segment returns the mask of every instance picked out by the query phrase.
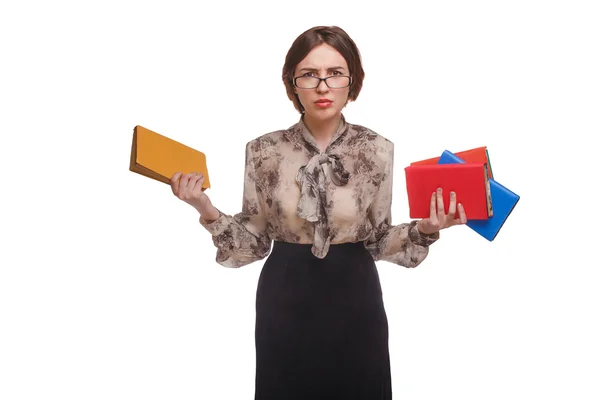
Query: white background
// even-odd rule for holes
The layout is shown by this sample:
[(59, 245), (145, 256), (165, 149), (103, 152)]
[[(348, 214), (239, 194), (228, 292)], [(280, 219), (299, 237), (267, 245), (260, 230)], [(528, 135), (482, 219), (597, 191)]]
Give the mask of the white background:
[(254, 300), (262, 261), (236, 270), (217, 266), (211, 236), (199, 226), (196, 211), (173, 196), (168, 186), (128, 171), (133, 126), (140, 124), (207, 153), (213, 188), (208, 192), (216, 206), (229, 213), (240, 212), (245, 142), (264, 133), (292, 125), (298, 117), (279, 79), (285, 55), (296, 35), (317, 24), (340, 25), (355, 39), (363, 56), (366, 76), (362, 93), (345, 111), (347, 121), (367, 126), (396, 143), (393, 222), (409, 221), (403, 168), (412, 161), (487, 144), (496, 180), (522, 196), (520, 202), (495, 241), (490, 243), (463, 226), (444, 231), (425, 262), (414, 270), (387, 263), (378, 263), (389, 319), (394, 399), (600, 399), (598, 230), (597, 147), (591, 145), (600, 128), (600, 16), (592, 1), (418, 1), (386, 4), (375, 2), (247, 2), (4, 2), (0, 8), (0, 124), (3, 179), (1, 216), (0, 323), (0, 399), (252, 399), (254, 386)]

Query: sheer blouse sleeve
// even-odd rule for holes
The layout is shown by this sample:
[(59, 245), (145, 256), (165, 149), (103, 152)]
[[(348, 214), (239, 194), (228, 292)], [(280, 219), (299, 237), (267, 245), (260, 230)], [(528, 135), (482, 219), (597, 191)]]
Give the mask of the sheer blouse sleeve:
[(392, 225), (391, 216), (394, 158), (394, 144), (388, 141), (389, 145), (386, 154), (386, 162), (380, 185), (369, 210), (369, 217), (374, 230), (365, 245), (375, 260), (382, 260), (394, 263), (405, 267), (412, 268), (418, 266), (427, 257), (430, 245), (439, 239), (439, 232), (432, 235), (424, 235), (417, 230), (417, 220), (396, 225)]
[(237, 268), (264, 258), (269, 254), (272, 242), (267, 233), (267, 220), (263, 205), (262, 199), (256, 185), (255, 151), (260, 152), (257, 141), (252, 141), (246, 144), (245, 159), (244, 186), (243, 192), (242, 211), (234, 215), (227, 215), (219, 210), (220, 215), (216, 221), (207, 222), (201, 216), (200, 224), (210, 232), (217, 251), (216, 262), (224, 267)]

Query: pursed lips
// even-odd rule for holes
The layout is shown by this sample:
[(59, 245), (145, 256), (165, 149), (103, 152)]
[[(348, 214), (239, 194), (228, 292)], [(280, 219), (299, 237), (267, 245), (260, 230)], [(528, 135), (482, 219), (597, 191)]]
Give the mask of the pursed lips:
[(315, 103), (317, 106), (322, 108), (330, 106), (333, 102), (333, 101), (329, 99), (324, 98), (316, 101)]

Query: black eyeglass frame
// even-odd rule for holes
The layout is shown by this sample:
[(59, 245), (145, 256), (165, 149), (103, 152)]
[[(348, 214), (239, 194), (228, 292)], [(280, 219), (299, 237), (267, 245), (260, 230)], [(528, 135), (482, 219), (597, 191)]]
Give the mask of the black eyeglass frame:
[[(293, 80), (293, 84), (296, 88), (301, 89), (314, 89), (318, 87), (320, 85), (321, 81), (324, 81), (327, 86), (331, 89), (339, 89), (348, 87), (352, 85), (352, 78), (351, 76), (341, 75), (334, 75), (323, 78), (321, 78), (313, 76), (302, 76), (294, 77)], [(340, 87), (332, 87), (328, 84), (327, 79), (334, 78), (339, 78), (342, 77), (349, 78), (349, 82), (348, 85)], [(318, 83), (313, 87), (308, 88), (304, 87), (299, 87), (295, 81), (300, 78), (310, 78), (317, 79)]]

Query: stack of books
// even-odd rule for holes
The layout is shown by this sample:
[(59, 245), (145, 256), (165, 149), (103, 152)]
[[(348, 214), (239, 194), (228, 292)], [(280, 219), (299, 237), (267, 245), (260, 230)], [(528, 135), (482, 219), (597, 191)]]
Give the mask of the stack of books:
[(491, 242), (495, 239), (520, 199), (520, 196), (496, 181), (491, 166), (489, 154), (486, 146), (454, 153), (444, 150), (441, 156), (413, 162), (405, 168), (406, 185), (410, 214), (410, 218), (430, 218), (430, 206), (431, 196), (438, 188), (442, 189), (445, 212), (448, 213), (450, 192), (455, 192), (457, 204), (462, 203), (467, 217), (467, 226), (484, 238)]

